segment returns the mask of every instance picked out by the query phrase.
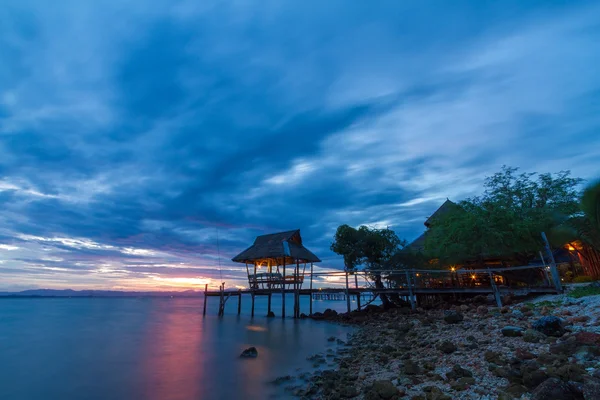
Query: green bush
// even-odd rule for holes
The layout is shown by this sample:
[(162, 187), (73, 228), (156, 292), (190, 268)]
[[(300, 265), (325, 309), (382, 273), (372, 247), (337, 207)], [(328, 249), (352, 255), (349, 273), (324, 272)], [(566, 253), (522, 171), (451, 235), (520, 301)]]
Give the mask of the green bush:
[(589, 276), (581, 275), (583, 276), (578, 276), (573, 279), (573, 283), (583, 283), (592, 282), (594, 281), (593, 277)]
[(578, 287), (568, 293), (568, 297), (578, 298), (595, 295), (600, 295), (600, 287), (596, 287), (588, 285), (589, 286)]

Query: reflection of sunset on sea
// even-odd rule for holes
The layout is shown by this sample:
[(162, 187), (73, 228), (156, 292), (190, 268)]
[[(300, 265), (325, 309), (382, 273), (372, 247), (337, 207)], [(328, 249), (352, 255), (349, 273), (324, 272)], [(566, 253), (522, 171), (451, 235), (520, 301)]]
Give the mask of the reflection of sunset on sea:
[(144, 345), (143, 358), (141, 362), (143, 366), (143, 377), (145, 398), (182, 400), (189, 399), (200, 399), (202, 392), (201, 381), (199, 377), (203, 376), (202, 350), (201, 346), (204, 327), (186, 313), (169, 311), (170, 303), (164, 303), (151, 315), (146, 334), (143, 340)]

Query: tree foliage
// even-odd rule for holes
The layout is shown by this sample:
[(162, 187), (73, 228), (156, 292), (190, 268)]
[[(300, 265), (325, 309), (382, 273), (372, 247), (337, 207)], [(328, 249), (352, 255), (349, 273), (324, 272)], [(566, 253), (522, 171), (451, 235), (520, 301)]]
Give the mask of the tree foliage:
[(425, 250), (428, 256), (438, 258), (443, 263), (461, 263), (472, 261), (482, 264), (484, 259), (497, 258), (509, 265), (527, 263), (536, 256), (543, 245), (540, 233), (551, 229), (556, 223), (560, 216), (571, 215), (579, 210), (577, 189), (582, 180), (570, 176), (570, 171), (562, 171), (556, 174), (518, 173), (518, 169), (504, 166), (501, 171), (485, 180), (483, 195), (460, 202), (457, 207), (432, 220), (425, 241)]
[(561, 219), (560, 223), (552, 230), (550, 238), (553, 243), (559, 246), (569, 242), (580, 241), (584, 244), (600, 252), (600, 181), (590, 185), (585, 189), (581, 198), (579, 212), (574, 213)]
[(383, 229), (370, 228), (366, 226), (361, 226), (357, 229), (346, 225), (340, 225), (337, 230), (333, 242), (331, 246), (331, 250), (338, 254), (343, 256), (346, 269), (352, 272), (362, 266), (369, 270), (383, 269), (386, 264), (397, 251), (406, 245), (406, 241), (400, 240), (393, 230), (387, 228)]

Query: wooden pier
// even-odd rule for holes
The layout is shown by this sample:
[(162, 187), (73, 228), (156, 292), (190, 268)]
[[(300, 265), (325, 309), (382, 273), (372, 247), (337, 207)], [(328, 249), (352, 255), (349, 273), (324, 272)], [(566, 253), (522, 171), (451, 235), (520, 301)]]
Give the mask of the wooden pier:
[[(502, 296), (506, 295), (525, 296), (531, 294), (556, 294), (562, 291), (561, 283), (556, 284), (549, 275), (549, 267), (542, 265), (480, 270), (459, 270), (455, 271), (425, 270), (402, 271), (403, 279), (396, 278), (385, 287), (379, 288), (367, 285), (350, 287), (306, 288), (287, 287), (283, 289), (277, 287), (248, 289), (227, 291), (223, 284), (218, 290), (210, 291), (205, 285), (204, 314), (206, 314), (206, 303), (209, 297), (219, 297), (219, 315), (223, 315), (228, 298), (237, 298), (237, 313), (241, 313), (242, 298), (247, 294), (251, 299), (251, 316), (255, 314), (255, 297), (260, 296), (268, 296), (268, 314), (272, 315), (271, 296), (292, 294), (298, 299), (295, 303), (294, 318), (301, 317), (300, 296), (308, 296), (309, 300), (308, 316), (313, 313), (313, 301), (347, 301), (347, 312), (353, 311), (350, 304), (355, 303), (357, 310), (361, 311), (362, 305), (372, 301), (375, 297), (383, 295), (393, 295), (410, 304), (413, 309), (418, 306), (432, 304), (442, 299), (452, 299), (472, 297), (478, 295), (493, 295), (497, 306), (502, 307)], [(503, 273), (527, 270), (542, 277), (538, 285), (503, 284)], [(324, 273), (313, 273), (309, 275), (310, 283), (318, 276), (346, 276), (346, 271)], [(367, 283), (374, 273), (361, 271), (352, 273)], [(401, 271), (377, 271), (392, 278)], [(281, 318), (285, 318), (285, 301), (282, 302)]]
[[(549, 265), (531, 265), (516, 267), (498, 267), (482, 269), (470, 269), (420, 270), (414, 269), (392, 270), (315, 272), (312, 264), (320, 262), (319, 258), (303, 246), (299, 230), (257, 236), (253, 245), (231, 260), (245, 264), (248, 277), (248, 289), (227, 291), (223, 282), (217, 290), (209, 291), (205, 285), (203, 312), (205, 316), (209, 297), (219, 297), (218, 316), (224, 315), (226, 305), (231, 298), (237, 298), (237, 314), (241, 313), (242, 299), (247, 294), (251, 301), (251, 316), (255, 315), (255, 300), (257, 296), (267, 296), (267, 315), (273, 316), (272, 295), (281, 295), (281, 319), (286, 317), (285, 295), (294, 294), (293, 318), (301, 318), (301, 296), (309, 296), (308, 316), (313, 314), (313, 300), (345, 300), (347, 311), (352, 311), (351, 306), (353, 298), (358, 310), (378, 296), (386, 296), (404, 301), (414, 309), (418, 306), (433, 304), (442, 300), (456, 299), (479, 295), (493, 295), (498, 308), (502, 306), (502, 295), (509, 294), (522, 296), (532, 293), (562, 293), (562, 286), (551, 251)], [(345, 283), (343, 287), (315, 287), (315, 278), (329, 277)], [(515, 273), (529, 276), (529, 281), (536, 283), (527, 285), (514, 278)], [(303, 287), (307, 279), (309, 288)], [(354, 277), (352, 286), (350, 276)]]

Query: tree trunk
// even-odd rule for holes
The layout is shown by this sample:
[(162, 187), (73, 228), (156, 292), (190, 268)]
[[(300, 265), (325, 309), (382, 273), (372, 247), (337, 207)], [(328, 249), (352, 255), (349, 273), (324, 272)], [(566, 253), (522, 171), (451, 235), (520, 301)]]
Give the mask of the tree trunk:
[[(394, 307), (393, 303), (390, 300), (386, 294), (381, 293), (380, 296), (382, 303), (383, 308), (387, 310), (387, 309), (392, 308)], [(377, 274), (376, 276), (375, 274), (375, 287), (378, 289), (384, 289), (384, 287), (383, 283), (381, 279), (381, 275)]]

